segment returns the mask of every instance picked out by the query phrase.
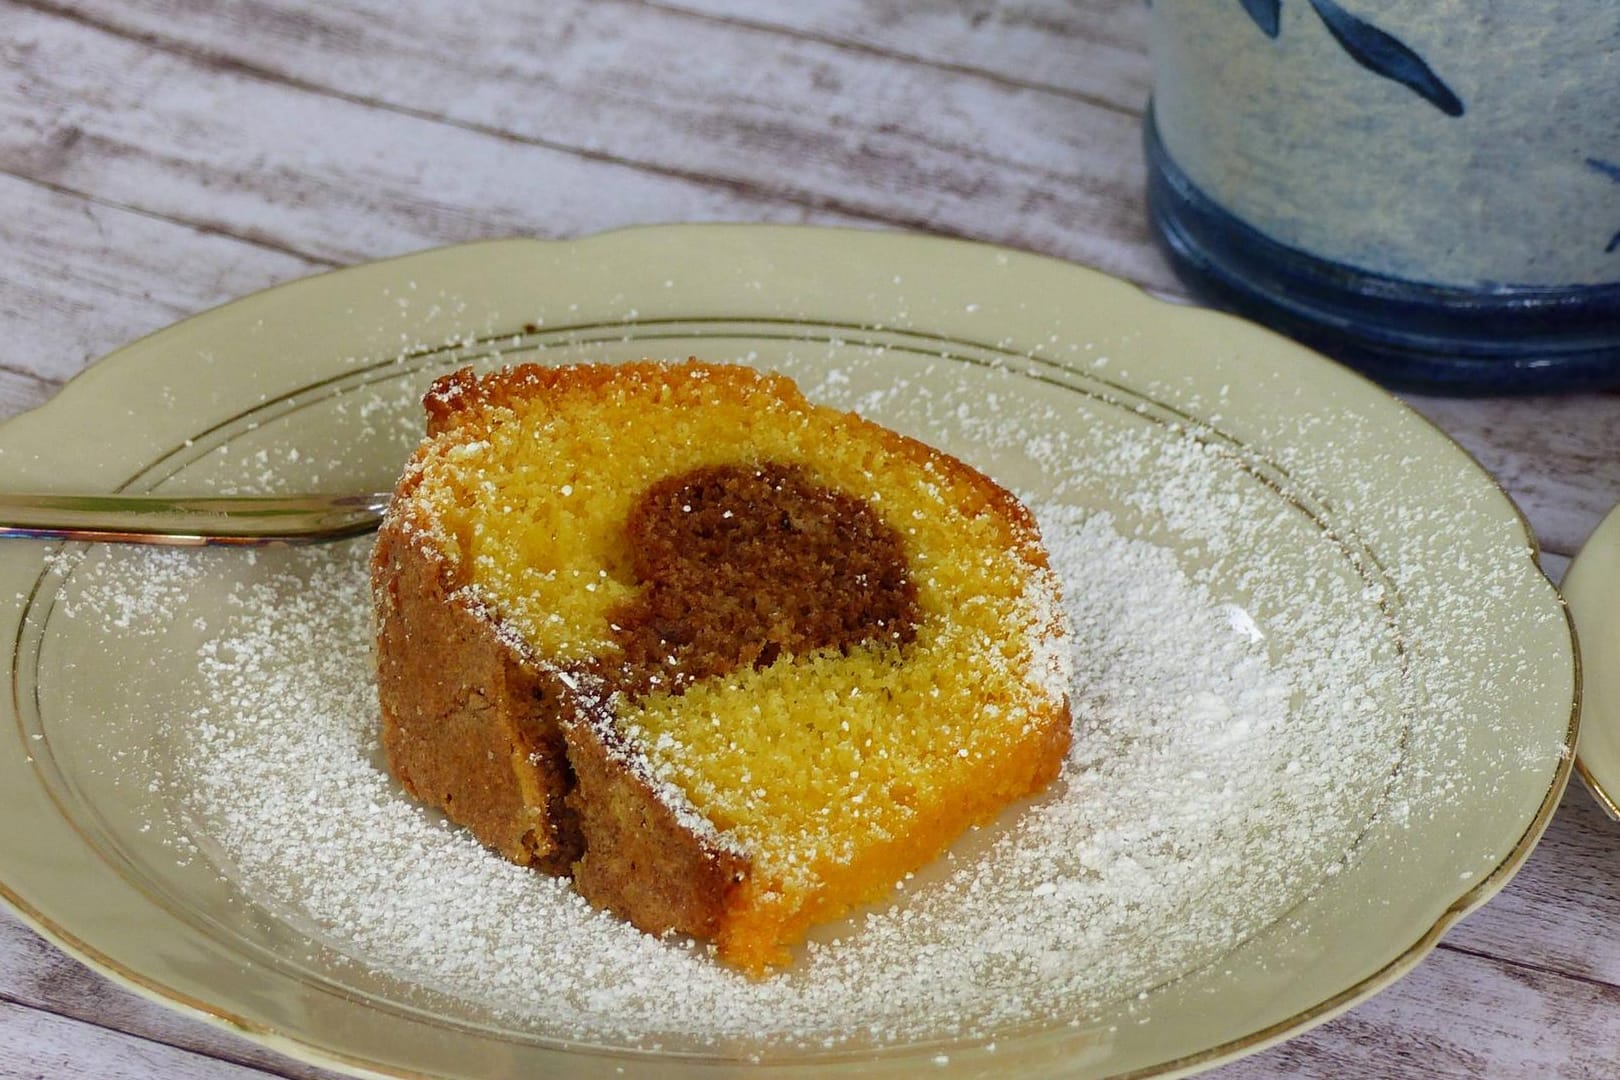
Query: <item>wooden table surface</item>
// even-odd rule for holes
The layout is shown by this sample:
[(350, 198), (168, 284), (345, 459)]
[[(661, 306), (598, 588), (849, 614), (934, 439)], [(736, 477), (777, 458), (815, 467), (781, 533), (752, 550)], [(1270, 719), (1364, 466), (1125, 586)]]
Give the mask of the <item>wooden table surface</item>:
[[(631, 223), (721, 220), (819, 223), (913, 230), (992, 241), (1085, 263), (1173, 297), (1184, 291), (1148, 238), (1139, 132), (1150, 80), (1141, 0), (482, 0), (456, 4), (431, 0), (0, 0), (0, 316), (0, 416), (38, 405), (87, 363), (136, 336), (252, 290), (336, 266), (458, 241), (507, 235), (576, 236)], [(1456, 927), (1410, 977), (1336, 1020), (1213, 1074), (1225, 1078), (1620, 1078), (1620, 831), (1575, 784), (1528, 865), (1497, 899)], [(190, 1078), (324, 1075), (117, 989), (0, 914), (0, 1077)], [(1533, 523), (1555, 580), (1602, 515), (1620, 499), (1620, 394), (1509, 400), (1407, 397), (1498, 477)]]

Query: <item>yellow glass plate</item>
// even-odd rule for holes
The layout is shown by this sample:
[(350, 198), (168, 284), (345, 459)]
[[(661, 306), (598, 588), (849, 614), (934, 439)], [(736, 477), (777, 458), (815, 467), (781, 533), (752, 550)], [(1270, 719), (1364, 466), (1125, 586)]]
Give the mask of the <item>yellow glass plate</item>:
[[(459, 1077), (538, 1075), (607, 1076), (656, 1062), (663, 1076), (798, 1075), (821, 1066), (873, 1076), (1063, 1073), (1086, 1078), (1190, 1073), (1289, 1036), (1372, 994), (1415, 965), (1453, 922), (1488, 899), (1517, 870), (1546, 826), (1570, 773), (1580, 681), (1570, 628), (1522, 518), (1490, 478), (1448, 438), (1371, 384), (1273, 334), (1219, 314), (1165, 304), (1093, 271), (987, 246), (917, 236), (753, 226), (677, 226), (630, 230), (572, 242), (504, 241), (444, 249), (323, 275), (228, 304), (132, 344), (85, 371), (45, 407), (0, 426), (0, 485), (29, 491), (363, 491), (389, 487), (419, 431), (417, 398), (429, 379), (462, 364), (700, 355), (785, 370), (812, 393), (943, 446), (1036, 500), (1107, 512), (1163, 547), (1265, 626), (1287, 626), (1309, 604), (1317, 627), (1374, 626), (1377, 715), (1352, 710), (1298, 736), (1302, 761), (1341, 738), (1389, 758), (1331, 794), (1347, 830), (1338, 849), (1300, 863), (1287, 904), (1114, 1000), (1052, 1004), (1012, 1026), (882, 1044), (856, 1037), (826, 1050), (764, 1043), (569, 1037), (540, 1010), (516, 1019), (468, 995), (434, 996), (338, 947), (281, 898), (256, 894), (169, 782), (196, 710), (231, 706), (197, 699), (198, 652), (231, 612), (232, 591), (268, 578), (294, 554), (196, 553), (175, 583), (173, 566), (106, 547), (0, 546), (0, 600), (13, 640), (10, 734), (0, 738), (0, 892), (29, 924), (108, 976), (300, 1058), (365, 1075)], [(1215, 557), (1204, 530), (1231, 526), (1256, 539), (1253, 559)], [(1126, 958), (1177, 930), (1145, 921), (1106, 946)], [(1220, 490), (1181, 484), (1173, 464), (1189, 453), (1219, 476)], [(338, 644), (314, 642), (310, 654), (258, 657), (271, 676)], [(1285, 838), (1241, 837), (1289, 866)], [(1052, 962), (1073, 968), (1102, 958), (1071, 953)]]
[(1566, 573), (1563, 586), (1579, 635), (1584, 674), (1582, 699), (1585, 722), (1578, 747), (1577, 768), (1584, 782), (1611, 817), (1620, 822), (1620, 508), (1615, 509), (1600, 523)]

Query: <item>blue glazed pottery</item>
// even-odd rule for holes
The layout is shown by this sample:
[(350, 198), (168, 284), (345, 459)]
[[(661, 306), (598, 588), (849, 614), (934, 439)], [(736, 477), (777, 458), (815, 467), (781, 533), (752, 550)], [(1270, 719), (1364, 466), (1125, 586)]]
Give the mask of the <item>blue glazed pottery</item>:
[(1395, 387), (1456, 393), (1532, 392), (1620, 386), (1620, 2), (1600, 0), (1156, 0), (1150, 19), (1155, 82), (1145, 133), (1152, 223), (1184, 278), (1218, 302), (1296, 336)]

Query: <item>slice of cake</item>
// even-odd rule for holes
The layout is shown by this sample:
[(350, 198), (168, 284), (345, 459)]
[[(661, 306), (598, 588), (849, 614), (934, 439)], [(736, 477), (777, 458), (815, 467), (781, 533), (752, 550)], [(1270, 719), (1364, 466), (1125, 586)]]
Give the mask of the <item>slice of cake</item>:
[(1071, 739), (1059, 593), (1029, 513), (1007, 492), (957, 459), (850, 414), (810, 404), (786, 377), (696, 362), (513, 368), (480, 377), (465, 370), (437, 381), (427, 395), (428, 435), (404, 472), (373, 555), (383, 741), (390, 766), (404, 786), (511, 860), (573, 877), (581, 895), (652, 933), (679, 932), (714, 940), (721, 958), (755, 974), (784, 963), (809, 926), (883, 895), (962, 832), (1053, 780)]

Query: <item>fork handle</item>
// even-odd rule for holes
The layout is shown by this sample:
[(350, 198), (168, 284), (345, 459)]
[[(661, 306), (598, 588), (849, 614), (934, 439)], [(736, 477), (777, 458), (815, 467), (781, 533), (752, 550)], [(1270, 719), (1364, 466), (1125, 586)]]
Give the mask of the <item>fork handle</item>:
[(391, 496), (387, 493), (307, 494), (280, 496), (190, 496), (107, 494), (0, 494), (0, 537), (105, 541), (173, 545), (259, 545), (320, 542), (355, 536), (376, 528)]

